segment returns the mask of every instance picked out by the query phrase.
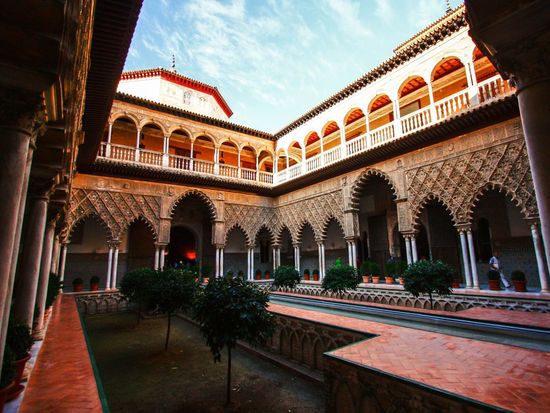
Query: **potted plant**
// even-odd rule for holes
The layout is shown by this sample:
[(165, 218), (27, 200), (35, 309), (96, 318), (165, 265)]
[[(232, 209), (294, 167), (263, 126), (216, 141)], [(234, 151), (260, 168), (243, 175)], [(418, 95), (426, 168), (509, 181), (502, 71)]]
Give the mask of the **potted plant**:
[(264, 276), (266, 280), (269, 280), (270, 278), (270, 272), (271, 271), (267, 270), (264, 272)]
[(518, 292), (526, 292), (526, 277), (524, 273), (522, 271), (518, 270), (514, 270), (511, 274), (511, 279), (514, 286), (515, 291)]
[(310, 280), (310, 271), (309, 269), (305, 269), (303, 275), (303, 280), (308, 281)]
[(379, 279), (380, 279), (379, 275), (380, 269), (379, 265), (375, 262), (368, 260), (366, 260), (367, 266), (367, 275), (368, 275), (372, 278), (372, 282), (376, 284), (379, 283)]
[(73, 291), (76, 292), (81, 292), (83, 289), (83, 280), (80, 278), (75, 278), (72, 283), (73, 285)]
[(441, 296), (449, 295), (452, 291), (450, 287), (455, 270), (451, 267), (439, 260), (434, 262), (426, 260), (420, 260), (408, 266), (404, 273), (405, 283), (403, 288), (417, 298), (421, 294), (428, 294), (430, 303), (430, 308), (433, 309), (433, 294), (437, 294)]
[(360, 267), (360, 271), (359, 271), (361, 275), (363, 283), (367, 283), (370, 281), (369, 268), (369, 261), (367, 260), (362, 262)]
[(334, 267), (331, 267), (327, 272), (323, 280), (323, 290), (338, 293), (342, 293), (349, 289), (355, 290), (359, 282), (359, 278), (354, 267), (347, 265), (343, 265), (341, 260), (337, 259)]
[(458, 274), (455, 274), (455, 275), (452, 280), (451, 287), (451, 288), (455, 289), (456, 288), (460, 288), (460, 284), (461, 280)]
[(93, 291), (98, 291), (99, 289), (99, 284), (100, 280), (99, 277), (95, 276), (92, 276), (90, 280), (90, 290)]
[(257, 269), (255, 272), (254, 279), (256, 280), (260, 280), (262, 275), (262, 273), (260, 269)]
[(300, 278), (299, 273), (293, 266), (288, 266), (282, 265), (275, 270), (274, 276), (274, 280), (273, 285), (276, 287), (285, 287), (294, 288), (296, 284), (300, 282)]
[(318, 269), (314, 269), (312, 274), (313, 280), (314, 281), (319, 281), (320, 275), (319, 276), (319, 271)]
[(244, 279), (244, 272), (241, 270), (239, 270), (237, 274), (237, 277), (241, 279)]
[(489, 289), (494, 291), (498, 291), (502, 288), (500, 288), (500, 283), (501, 279), (500, 278), (500, 274), (498, 271), (490, 269), (487, 273), (488, 281), (489, 285)]
[(13, 387), (15, 373), (14, 362), (14, 356), (13, 352), (7, 344), (4, 352), (3, 363), (1, 367), (0, 384), (0, 412), (2, 412), (9, 393)]
[(230, 278), (230, 279), (234, 278), (234, 276), (233, 271), (229, 270), (226, 274), (226, 278)]
[[(399, 281), (399, 284), (404, 285), (404, 279), (402, 276), (408, 265), (404, 261), (394, 258), (390, 258), (386, 264), (386, 271), (392, 278), (392, 284), (396, 277)], [(388, 280), (385, 281), (388, 283)]]
[(27, 362), (31, 357), (30, 352), (32, 346), (34, 342), (31, 335), (30, 329), (24, 324), (10, 318), (8, 325), (6, 344), (13, 351), (14, 359), (14, 382), (8, 395), (6, 400), (11, 400), (17, 397), (24, 388), (20, 383), (22, 379), (25, 366)]
[(394, 279), (393, 276), (387, 274), (385, 277), (385, 283), (388, 284), (392, 284), (394, 283)]

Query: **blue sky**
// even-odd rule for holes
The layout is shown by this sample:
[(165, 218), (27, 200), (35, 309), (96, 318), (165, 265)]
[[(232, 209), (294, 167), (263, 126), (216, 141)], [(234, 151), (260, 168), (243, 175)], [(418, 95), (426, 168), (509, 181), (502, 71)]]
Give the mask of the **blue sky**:
[[(230, 121), (268, 132), (275, 132), (391, 56), (395, 47), (444, 14), (446, 1), (440, 0), (145, 0), (124, 70), (133, 70), (157, 67), (170, 68), (172, 52), (176, 57), (176, 69), (181, 74), (218, 87), (234, 113)], [(453, 0), (450, 5), (455, 8), (461, 1)]]

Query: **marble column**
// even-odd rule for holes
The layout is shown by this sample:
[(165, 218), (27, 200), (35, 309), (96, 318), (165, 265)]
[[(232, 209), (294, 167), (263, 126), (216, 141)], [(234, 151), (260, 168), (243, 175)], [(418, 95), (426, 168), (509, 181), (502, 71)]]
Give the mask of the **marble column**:
[(471, 277), (470, 264), (468, 254), (468, 250), (466, 236), (466, 231), (460, 228), (459, 232), (461, 247), (461, 253), (463, 262), (464, 272), (466, 283), (466, 288), (472, 288), (472, 281)]
[(59, 273), (60, 281), (64, 281), (65, 270), (66, 262), (66, 258), (68, 246), (66, 243), (62, 243), (61, 246), (61, 254), (59, 268)]
[(251, 267), (250, 250), (250, 248), (248, 248), (247, 251), (247, 274), (246, 278), (249, 282), (250, 281)]
[(358, 269), (357, 264), (357, 242), (355, 241), (353, 241), (352, 248), (352, 252), (353, 262), (352, 266), (357, 269)]
[(161, 245), (159, 253), (159, 270), (163, 270), (165, 266), (165, 250), (166, 246), (165, 245)]
[(38, 314), (33, 327), (33, 332), (36, 338), (42, 338), (42, 333), (44, 322), (44, 316), (46, 299), (51, 266), (51, 262), (53, 247), (55, 232), (55, 222), (52, 222), (47, 225), (44, 237), (40, 269), (40, 275), (36, 300), (36, 307), (38, 310)]
[(160, 246), (156, 245), (155, 247), (154, 266), (154, 270), (159, 270), (160, 256)]
[(411, 254), (412, 262), (414, 263), (418, 261), (418, 255), (417, 248), (416, 237), (415, 235), (411, 235), (410, 239), (411, 245)]
[(108, 260), (108, 264), (106, 278), (106, 285), (105, 289), (108, 290), (111, 288), (111, 282), (113, 258), (114, 248), (110, 245), (109, 244)]
[(28, 230), (24, 246), (19, 275), (18, 285), (16, 290), (14, 312), (15, 316), (22, 322), (32, 328), (34, 312), (40, 269), (40, 263), (42, 255), (48, 204), (49, 197), (45, 196), (39, 196), (34, 199), (30, 212)]
[(541, 292), (549, 292), (548, 279), (548, 273), (546, 269), (546, 265), (544, 261), (544, 254), (543, 245), (538, 226), (535, 222), (530, 226), (531, 230), (531, 233), (534, 246), (537, 265), (541, 287)]
[(254, 278), (254, 248), (251, 248), (250, 251), (250, 280), (252, 281)]
[(117, 279), (118, 265), (119, 245), (115, 243), (114, 247), (113, 258), (113, 263), (111, 281), (111, 289), (116, 289), (117, 287)]
[(224, 275), (224, 247), (220, 248), (220, 276), (223, 277)]
[(412, 259), (411, 242), (409, 236), (404, 236), (406, 248), (406, 252), (407, 264), (408, 265), (412, 264)]
[(301, 271), (300, 254), (300, 246), (296, 245), (294, 247), (294, 259), (295, 269), (299, 272)]
[(319, 269), (319, 274), (321, 281), (324, 275), (323, 272), (324, 250), (323, 246), (324, 246), (322, 242), (318, 242), (318, 249)]
[(6, 331), (10, 305), (7, 301), (11, 301), (16, 262), (19, 249), (19, 238), (22, 216), (21, 212), (24, 208), (28, 175), (30, 170), (29, 153), (29, 148), (36, 132), (35, 111), (40, 99), (36, 99), (37, 106), (31, 100), (22, 103), (26, 98), (12, 102), (13, 94), (9, 91), (0, 91), (0, 155), (0, 188), (2, 188), (2, 200), (0, 206), (0, 266), (0, 367), (2, 363)]
[(277, 265), (275, 269), (277, 269), (281, 264), (281, 250), (279, 245), (276, 250), (276, 259)]
[(220, 249), (216, 247), (215, 252), (215, 267), (214, 276), (215, 278), (220, 277)]
[(348, 265), (350, 265), (351, 266), (353, 262), (352, 252), (351, 243), (350, 241), (346, 241), (348, 256)]
[(468, 249), (471, 267), (471, 271), (473, 284), (473, 289), (480, 289), (479, 284), (479, 278), (477, 269), (477, 265), (475, 251), (473, 236), (471, 229), (469, 229), (465, 232), (467, 233)]

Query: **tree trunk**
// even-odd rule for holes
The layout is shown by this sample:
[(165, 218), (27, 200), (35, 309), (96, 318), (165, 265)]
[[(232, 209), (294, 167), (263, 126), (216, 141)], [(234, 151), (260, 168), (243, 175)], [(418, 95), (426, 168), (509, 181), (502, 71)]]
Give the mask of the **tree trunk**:
[(171, 328), (171, 313), (168, 313), (168, 318), (167, 331), (165, 345), (165, 351), (169, 350), (168, 349), (168, 346), (170, 334)]
[(227, 380), (227, 388), (226, 405), (229, 405), (231, 401), (231, 348), (232, 347), (228, 346), (228, 359)]
[(433, 301), (432, 294), (433, 293), (429, 292), (429, 297), (431, 310), (433, 310)]

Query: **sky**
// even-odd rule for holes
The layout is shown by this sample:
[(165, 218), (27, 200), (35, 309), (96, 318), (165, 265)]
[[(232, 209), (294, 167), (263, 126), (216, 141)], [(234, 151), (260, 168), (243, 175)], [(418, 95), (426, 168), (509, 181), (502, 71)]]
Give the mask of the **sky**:
[[(144, 0), (143, 6), (125, 65), (125, 71), (160, 67), (171, 68), (174, 53), (177, 73), (217, 87), (234, 113), (229, 121), (271, 133), (276, 132), (393, 55), (393, 49), (445, 13), (445, 1), (441, 0)], [(449, 2), (453, 8), (460, 4), (460, 0)]]

